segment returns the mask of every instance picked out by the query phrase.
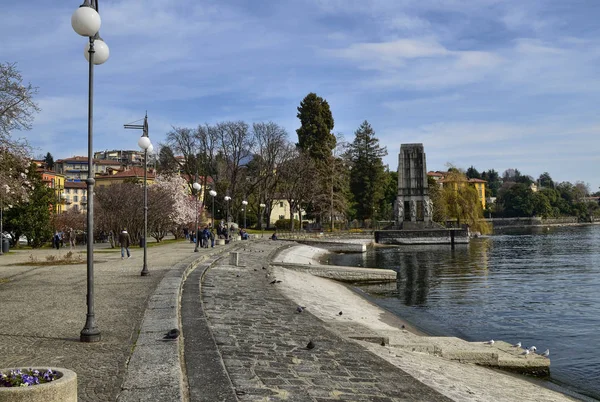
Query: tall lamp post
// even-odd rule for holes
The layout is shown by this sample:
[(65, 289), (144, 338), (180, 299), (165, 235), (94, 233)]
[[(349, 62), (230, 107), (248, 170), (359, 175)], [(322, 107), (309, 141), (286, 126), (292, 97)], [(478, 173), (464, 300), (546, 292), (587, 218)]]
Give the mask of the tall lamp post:
[(147, 266), (147, 225), (148, 221), (147, 217), (148, 213), (147, 178), (148, 153), (153, 152), (153, 147), (149, 138), (148, 118), (146, 113), (143, 124), (142, 125), (136, 124), (124, 124), (125, 129), (142, 129), (142, 135), (138, 141), (138, 145), (144, 152), (144, 186), (143, 184), (144, 192), (144, 222), (143, 245), (143, 267), (141, 272), (141, 276), (147, 276), (150, 274)]
[(264, 227), (263, 220), (264, 208), (267, 206), (263, 203), (262, 203), (258, 206), (260, 206), (260, 213), (261, 231), (261, 237), (264, 237)]
[(89, 43), (85, 46), (84, 54), (89, 63), (88, 96), (88, 176), (86, 181), (88, 198), (87, 221), (87, 308), (86, 323), (80, 334), (80, 342), (96, 342), (102, 340), (100, 331), (96, 326), (94, 308), (93, 250), (94, 236), (93, 205), (93, 189), (95, 184), (93, 166), (93, 77), (94, 65), (99, 65), (105, 62), (109, 56), (109, 48), (99, 36), (101, 20), (98, 10), (98, 0), (84, 0), (83, 4), (72, 14), (71, 24), (76, 33), (89, 38)]
[(212, 226), (213, 230), (215, 228), (214, 223), (214, 199), (217, 194), (218, 193), (214, 190), (210, 190), (209, 193), (211, 195), (212, 199)]
[(244, 206), (244, 229), (248, 228), (246, 226), (246, 213), (248, 202), (245, 200), (243, 200), (242, 203)]
[(201, 186), (199, 183), (195, 182), (192, 186), (195, 191), (196, 201), (195, 205), (196, 215), (195, 230), (196, 238), (194, 252), (198, 252), (198, 247), (199, 239), (197, 238), (198, 232), (198, 200), (199, 192), (201, 188)]
[(228, 226), (229, 224), (229, 202), (231, 199), (231, 197), (229, 196), (225, 196), (224, 199), (225, 200), (227, 204), (226, 207), (227, 207), (226, 214), (226, 222)]

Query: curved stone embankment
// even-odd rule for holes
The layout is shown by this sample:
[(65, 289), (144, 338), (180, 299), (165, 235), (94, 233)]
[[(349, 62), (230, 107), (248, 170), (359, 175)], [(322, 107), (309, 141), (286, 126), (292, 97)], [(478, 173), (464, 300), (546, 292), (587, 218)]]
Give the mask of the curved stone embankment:
[[(538, 355), (521, 355), (521, 351), (504, 342), (496, 342), (493, 346), (480, 342), (467, 342), (457, 338), (424, 336), (398, 317), (375, 305), (340, 283), (309, 273), (319, 266), (318, 260), (327, 250), (309, 246), (301, 245), (289, 248), (279, 253), (272, 261), (277, 278), (282, 279), (281, 287), (283, 292), (297, 304), (306, 306), (307, 310), (325, 322), (328, 328), (347, 338), (359, 343), (374, 353), (405, 371), (428, 386), (457, 401), (568, 401), (572, 399), (560, 393), (535, 384), (523, 377), (480, 366), (509, 368), (526, 372), (547, 371), (551, 361)], [(310, 267), (303, 271), (296, 267), (304, 263)], [(284, 268), (288, 264), (293, 265), (295, 269)]]

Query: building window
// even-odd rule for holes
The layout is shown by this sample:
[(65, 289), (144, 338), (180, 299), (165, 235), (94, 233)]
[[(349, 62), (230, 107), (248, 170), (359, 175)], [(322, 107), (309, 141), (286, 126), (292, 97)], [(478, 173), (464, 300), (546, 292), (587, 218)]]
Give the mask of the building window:
[(74, 202), (78, 202), (78, 197), (76, 194), (73, 198)]
[(280, 208), (283, 208), (283, 202), (282, 201), (279, 203), (280, 205), (279, 204)]
[(284, 215), (279, 215), (279, 219), (281, 220), (286, 218), (285, 217)]

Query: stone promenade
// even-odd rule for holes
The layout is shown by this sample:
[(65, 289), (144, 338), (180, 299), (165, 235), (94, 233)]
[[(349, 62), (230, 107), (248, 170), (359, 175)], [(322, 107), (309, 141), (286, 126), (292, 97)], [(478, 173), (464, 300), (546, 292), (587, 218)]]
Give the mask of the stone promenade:
[(75, 265), (60, 265), (38, 266), (31, 264), (31, 260), (46, 261), (49, 256), (64, 256), (70, 249), (12, 250), (7, 254), (0, 256), (0, 368), (30, 366), (46, 366), (63, 367), (76, 371), (78, 378), (79, 401), (115, 401), (120, 393), (128, 369), (127, 365), (138, 338), (138, 333), (150, 299), (164, 276), (178, 266), (190, 266), (195, 260), (206, 258), (210, 253), (226, 252), (230, 245), (212, 249), (202, 249), (197, 253), (193, 253), (194, 245), (186, 241), (148, 248), (148, 268), (151, 276), (140, 277), (144, 252), (138, 248), (131, 248), (132, 258), (121, 260), (120, 249), (109, 249), (106, 244), (98, 244), (95, 248), (95, 316), (102, 338), (98, 343), (80, 343), (79, 335), (86, 322), (86, 277), (85, 246), (73, 249), (75, 255), (82, 253), (83, 263)]
[[(211, 399), (211, 385), (202, 374), (208, 371), (196, 370), (202, 362), (193, 361), (187, 350), (185, 356), (191, 395), (197, 395), (190, 400), (259, 401), (444, 401), (448, 399), (415, 379), (400, 369), (372, 354), (354, 342), (344, 339), (325, 328), (324, 323), (307, 311), (298, 313), (294, 304), (281, 293), (268, 265), (269, 256), (275, 251), (275, 242), (251, 242), (238, 249), (240, 266), (231, 265), (228, 258), (222, 258), (205, 271), (201, 289), (202, 309), (221, 356), (225, 370), (219, 373), (216, 366), (208, 372), (223, 376), (220, 384), (230, 384), (232, 392), (220, 394), (218, 399)], [(186, 325), (186, 309), (182, 308), (184, 342), (195, 335)], [(314, 345), (312, 349), (306, 347), (311, 340)], [(193, 313), (196, 318), (200, 312), (197, 308)]]
[[(79, 401), (331, 401), (444, 401), (448, 399), (360, 346), (329, 331), (319, 319), (307, 312), (297, 314), (295, 305), (281, 293), (268, 267), (269, 257), (287, 242), (254, 239), (195, 252), (189, 241), (148, 248), (148, 266), (151, 276), (141, 278), (142, 250), (133, 249), (133, 258), (122, 260), (118, 249), (98, 249), (95, 253), (95, 308), (97, 324), (103, 336), (100, 342), (88, 344), (79, 342), (79, 333), (86, 319), (86, 265), (18, 266), (13, 264), (63, 254), (69, 250), (13, 251), (0, 258), (0, 367), (39, 366), (65, 367), (78, 373)], [(161, 342), (164, 332), (181, 322), (182, 336), (175, 342)], [(184, 277), (188, 275), (181, 300), (181, 316), (177, 317), (177, 306)], [(239, 266), (230, 264), (229, 251), (239, 251)], [(310, 340), (315, 348), (306, 348)], [(173, 310), (175, 316), (165, 316)]]

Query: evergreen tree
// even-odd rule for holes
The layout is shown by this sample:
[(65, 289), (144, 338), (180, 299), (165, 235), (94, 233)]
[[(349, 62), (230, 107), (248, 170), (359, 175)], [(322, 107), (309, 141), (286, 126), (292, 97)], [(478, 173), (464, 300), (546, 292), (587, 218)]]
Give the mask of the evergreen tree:
[(158, 169), (161, 174), (179, 173), (180, 167), (178, 162), (171, 147), (163, 145), (160, 150), (158, 158)]
[(545, 188), (554, 188), (555, 184), (552, 179), (549, 173), (548, 172), (544, 172), (539, 176), (538, 181), (540, 187)]
[(374, 130), (368, 122), (364, 121), (361, 125), (355, 132), (355, 138), (353, 142), (349, 147), (348, 154), (350, 160), (352, 164), (352, 169), (350, 172), (350, 189), (356, 203), (355, 208), (357, 219), (373, 219), (376, 208), (385, 195), (385, 172), (382, 157), (387, 156), (387, 151), (385, 147), (380, 147), (379, 141), (375, 136)]
[(467, 178), (471, 179), (475, 178), (476, 179), (480, 179), (482, 178), (480, 173), (473, 167), (475, 166), (472, 166), (467, 169), (466, 174)]
[(44, 158), (44, 161), (47, 169), (52, 171), (54, 167), (54, 160), (52, 155), (49, 151)]
[(310, 156), (314, 161), (326, 161), (331, 157), (332, 151), (336, 145), (336, 138), (331, 132), (334, 126), (334, 121), (328, 102), (314, 93), (309, 93), (302, 101), (298, 109), (297, 117), (300, 119), (301, 124), (300, 128), (296, 130), (298, 137), (298, 146)]
[(6, 214), (8, 226), (11, 227), (12, 231), (26, 236), (32, 247), (40, 247), (51, 238), (52, 234), (51, 219), (51, 206), (54, 202), (55, 198), (54, 191), (43, 183), (41, 175), (36, 172), (35, 165), (33, 164), (29, 167), (27, 175), (31, 190), (29, 192), (27, 201), (18, 204), (9, 209)]

